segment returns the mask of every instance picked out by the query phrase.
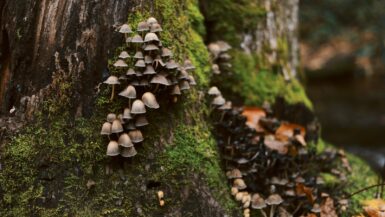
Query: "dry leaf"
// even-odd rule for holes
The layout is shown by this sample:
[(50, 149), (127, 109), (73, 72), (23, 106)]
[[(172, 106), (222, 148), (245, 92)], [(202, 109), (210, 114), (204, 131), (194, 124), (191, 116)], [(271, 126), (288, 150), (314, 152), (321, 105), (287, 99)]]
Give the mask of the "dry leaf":
[(262, 108), (256, 107), (245, 107), (244, 106), (242, 115), (246, 117), (247, 118), (247, 122), (246, 123), (249, 127), (253, 128), (258, 132), (264, 132), (264, 129), (260, 126), (259, 121), (261, 118), (266, 117), (266, 113)]
[(321, 217), (338, 217), (334, 206), (334, 202), (332, 198), (328, 197), (327, 197), (323, 203), (321, 205)]
[(368, 200), (363, 202), (365, 213), (370, 217), (385, 217), (385, 201), (381, 199), (375, 199), (371, 200)]
[(312, 188), (307, 187), (303, 184), (301, 183), (297, 183), (296, 186), (296, 194), (299, 196), (303, 196), (305, 195), (310, 203), (313, 204), (315, 200), (314, 195), (312, 193)]
[(283, 154), (287, 154), (288, 152), (288, 143), (285, 143), (281, 141), (276, 140), (274, 137), (275, 136), (266, 136), (264, 142), (265, 146), (270, 149), (272, 150), (276, 150), (278, 153)]
[(277, 139), (278, 140), (283, 141), (287, 141), (294, 136), (294, 131), (295, 129), (299, 129), (300, 130), (300, 134), (303, 138), (305, 135), (305, 129), (303, 126), (295, 124), (287, 123), (282, 123), (278, 129), (277, 129), (275, 134)]

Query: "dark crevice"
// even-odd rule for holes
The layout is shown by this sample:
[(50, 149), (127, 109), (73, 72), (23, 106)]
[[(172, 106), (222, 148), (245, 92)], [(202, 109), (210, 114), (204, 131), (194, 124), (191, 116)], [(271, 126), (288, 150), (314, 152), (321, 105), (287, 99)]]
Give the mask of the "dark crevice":
[(11, 78), (10, 62), (11, 58), (10, 57), (10, 53), (9, 42), (7, 33), (4, 29), (1, 33), (0, 50), (0, 114), (4, 114), (4, 113), (11, 108), (9, 108), (11, 103), (10, 102), (11, 97), (8, 96), (8, 91), (9, 85)]

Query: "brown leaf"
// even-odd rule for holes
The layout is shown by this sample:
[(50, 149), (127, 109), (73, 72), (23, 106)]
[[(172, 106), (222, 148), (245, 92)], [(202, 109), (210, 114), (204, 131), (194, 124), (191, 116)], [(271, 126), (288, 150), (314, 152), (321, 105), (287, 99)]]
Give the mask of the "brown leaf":
[(296, 193), (298, 196), (302, 196), (305, 195), (310, 203), (313, 204), (315, 200), (315, 198), (313, 194), (312, 193), (312, 188), (307, 187), (303, 184), (301, 183), (297, 183), (296, 186)]
[(334, 206), (334, 202), (332, 198), (328, 197), (327, 197), (323, 203), (321, 205), (321, 217), (338, 217)]
[(294, 131), (295, 129), (299, 129), (300, 130), (300, 134), (303, 138), (305, 135), (305, 129), (303, 126), (295, 124), (287, 123), (282, 123), (278, 129), (277, 129), (275, 134), (277, 139), (278, 140), (283, 141), (287, 141), (294, 136)]
[(253, 128), (258, 132), (264, 132), (264, 129), (260, 126), (259, 121), (261, 118), (266, 117), (266, 113), (262, 108), (256, 107), (245, 107), (244, 106), (242, 115), (246, 117), (247, 118), (247, 122), (246, 123), (249, 127)]
[(264, 142), (265, 146), (270, 149), (272, 150), (276, 150), (278, 153), (283, 154), (287, 154), (288, 152), (288, 143), (283, 142), (275, 139), (274, 136), (266, 136)]

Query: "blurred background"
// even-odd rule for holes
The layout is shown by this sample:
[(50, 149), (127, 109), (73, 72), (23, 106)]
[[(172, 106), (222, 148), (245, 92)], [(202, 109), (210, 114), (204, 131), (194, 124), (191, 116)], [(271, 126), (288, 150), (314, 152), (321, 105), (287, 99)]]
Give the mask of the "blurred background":
[(300, 34), (302, 67), (306, 77), (306, 85), (309, 96), (314, 103), (315, 111), (322, 124), (322, 134), (324, 139), (334, 144), (347, 147), (354, 152), (360, 152), (366, 150), (385, 153), (385, 75), (384, 71), (385, 55), (385, 0), (300, 0)]

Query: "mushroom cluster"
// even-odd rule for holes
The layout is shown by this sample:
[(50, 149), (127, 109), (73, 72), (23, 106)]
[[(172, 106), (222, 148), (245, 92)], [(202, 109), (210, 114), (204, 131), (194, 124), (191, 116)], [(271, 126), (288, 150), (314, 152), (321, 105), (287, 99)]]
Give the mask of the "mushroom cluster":
[(127, 100), (126, 106), (119, 115), (112, 113), (107, 115), (106, 122), (102, 125), (101, 135), (108, 136), (110, 141), (107, 148), (107, 156), (113, 156), (132, 157), (137, 154), (135, 144), (140, 143), (144, 140), (141, 129), (149, 124), (145, 114), (151, 110), (158, 109), (160, 106), (157, 99), (165, 97), (169, 97), (175, 103), (183, 91), (189, 90), (191, 86), (197, 85), (191, 73), (195, 68), (190, 60), (186, 59), (182, 64), (178, 64), (173, 57), (173, 53), (169, 48), (163, 47), (160, 35), (163, 30), (161, 26), (155, 18), (151, 17), (147, 20), (138, 23), (135, 33), (127, 23), (123, 25), (117, 30), (125, 36), (125, 50), (120, 53), (117, 59), (113, 64), (115, 73), (111, 75), (103, 82), (111, 87), (111, 95), (110, 100), (113, 101), (116, 95), (121, 96), (120, 100)]
[[(329, 200), (344, 201), (342, 193), (337, 191), (333, 192), (325, 183), (320, 173), (327, 173), (334, 176), (342, 182), (346, 181), (345, 172), (350, 171), (344, 153), (340, 151), (327, 150), (320, 154), (317, 154), (314, 147), (309, 147), (306, 137), (306, 129), (300, 125), (286, 122), (275, 118), (273, 108), (266, 102), (262, 108), (254, 107), (234, 108), (222, 95), (219, 89), (214, 86), (207, 91), (214, 111), (211, 115), (214, 121), (215, 129), (215, 134), (228, 180), (231, 184), (231, 192), (235, 199), (242, 203), (245, 217), (250, 216), (250, 209), (256, 209), (264, 216), (274, 216), (279, 212), (289, 212), (296, 216), (311, 213), (315, 215), (320, 215), (322, 204)], [(340, 163), (345, 161), (345, 165)]]
[(209, 52), (211, 53), (213, 65), (212, 63), (212, 71), (214, 75), (218, 75), (222, 73), (222, 71), (225, 72), (229, 72), (232, 67), (231, 62), (230, 64), (231, 57), (228, 53), (228, 52), (231, 48), (231, 47), (227, 42), (223, 41), (219, 41), (208, 44), (208, 48)]

